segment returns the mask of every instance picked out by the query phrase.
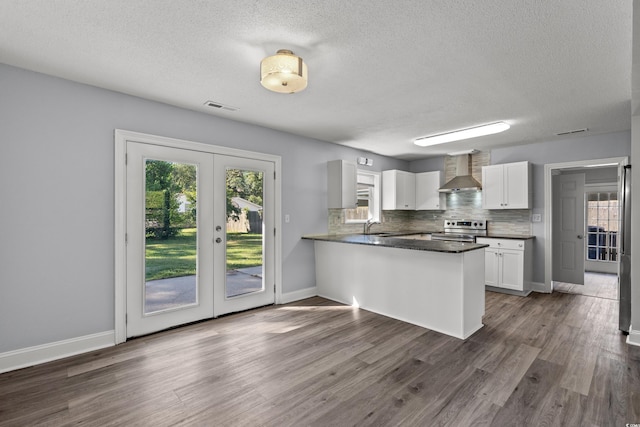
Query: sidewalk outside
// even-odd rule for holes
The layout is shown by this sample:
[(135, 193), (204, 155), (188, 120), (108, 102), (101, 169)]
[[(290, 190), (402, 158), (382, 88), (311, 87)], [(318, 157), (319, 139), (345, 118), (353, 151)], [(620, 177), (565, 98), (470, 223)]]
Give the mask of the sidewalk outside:
[[(184, 305), (196, 303), (195, 287), (196, 275), (185, 276), (151, 281), (146, 283), (145, 296), (146, 296), (145, 307), (145, 312), (148, 313), (167, 309)], [(247, 268), (227, 271), (226, 277), (227, 291), (227, 296), (231, 297), (257, 291), (262, 288), (262, 266), (256, 266)]]

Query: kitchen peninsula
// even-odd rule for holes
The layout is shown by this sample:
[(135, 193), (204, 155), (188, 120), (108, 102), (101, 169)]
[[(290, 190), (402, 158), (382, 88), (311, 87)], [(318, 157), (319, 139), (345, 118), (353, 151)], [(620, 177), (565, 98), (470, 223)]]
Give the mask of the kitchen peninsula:
[(310, 235), (302, 238), (315, 241), (316, 283), (319, 296), (358, 307), (465, 340), (483, 326), (482, 319), (485, 310), (484, 281), (485, 256), (484, 252), (485, 244), (405, 239), (401, 237), (359, 234), (349, 235)]

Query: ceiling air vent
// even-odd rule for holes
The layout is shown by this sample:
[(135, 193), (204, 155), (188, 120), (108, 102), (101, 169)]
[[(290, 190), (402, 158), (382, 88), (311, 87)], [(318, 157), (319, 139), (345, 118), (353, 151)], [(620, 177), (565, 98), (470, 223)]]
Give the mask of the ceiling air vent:
[(227, 105), (222, 104), (214, 101), (209, 100), (204, 103), (204, 105), (212, 108), (229, 111), (236, 111), (239, 109), (238, 108)]
[(588, 130), (588, 128), (582, 128), (584, 129), (579, 129), (568, 131), (563, 132), (555, 134), (558, 136), (561, 136), (574, 134), (587, 132)]

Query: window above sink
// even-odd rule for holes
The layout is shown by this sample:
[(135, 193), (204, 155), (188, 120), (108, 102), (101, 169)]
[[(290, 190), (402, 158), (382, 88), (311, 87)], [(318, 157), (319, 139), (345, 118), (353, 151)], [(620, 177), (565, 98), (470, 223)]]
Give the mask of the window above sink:
[(362, 170), (357, 170), (357, 200), (358, 204), (357, 208), (345, 210), (345, 223), (349, 224), (360, 223), (364, 223), (368, 220), (376, 222), (380, 222), (381, 192), (381, 174), (378, 172)]

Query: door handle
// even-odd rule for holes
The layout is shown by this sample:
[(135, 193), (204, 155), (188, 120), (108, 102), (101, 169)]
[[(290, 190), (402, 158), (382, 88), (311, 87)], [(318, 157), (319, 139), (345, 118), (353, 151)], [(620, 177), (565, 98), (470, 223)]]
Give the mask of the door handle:
[(216, 244), (217, 243), (221, 243), (222, 241), (223, 240), (219, 237), (215, 239)]
[(577, 235), (578, 240), (579, 239), (582, 239), (584, 237), (581, 235)]
[(216, 226), (215, 230), (217, 231), (221, 231), (222, 227), (219, 225), (217, 226)]

